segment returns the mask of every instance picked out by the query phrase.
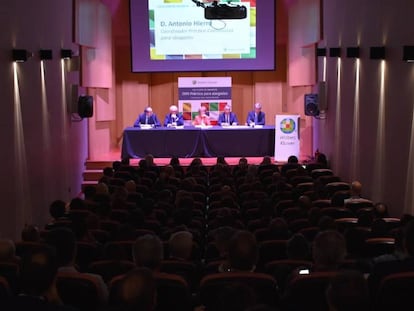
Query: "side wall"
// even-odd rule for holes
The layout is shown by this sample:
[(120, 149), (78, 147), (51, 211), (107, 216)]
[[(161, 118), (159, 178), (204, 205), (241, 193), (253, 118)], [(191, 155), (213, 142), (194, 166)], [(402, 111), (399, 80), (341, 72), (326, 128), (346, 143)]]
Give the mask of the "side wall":
[[(323, 11), (324, 39), (318, 47), (342, 47), (342, 58), (326, 57), (326, 72), (328, 99), (327, 118), (323, 120), (315, 120), (315, 130), (319, 149), (327, 154), (335, 171), (349, 181), (357, 179), (364, 185), (363, 194), (377, 201), (382, 201), (388, 204), (393, 214), (397, 216), (404, 212), (413, 213), (413, 182), (412, 149), (413, 141), (414, 65), (402, 61), (402, 45), (414, 45), (411, 26), (414, 2), (409, 0), (392, 1), (388, 0), (377, 2), (352, 0), (348, 1), (330, 0), (324, 2)], [(371, 46), (386, 46), (386, 60), (370, 59), (369, 52)], [(360, 46), (361, 50), (360, 59), (346, 58), (346, 47)], [(323, 57), (319, 57), (319, 80), (323, 79), (324, 61)]]
[[(0, 1), (0, 27), (2, 31), (0, 38), (0, 80), (2, 100), (0, 107), (0, 140), (2, 148), (0, 159), (3, 167), (0, 176), (0, 192), (2, 199), (0, 210), (0, 236), (18, 239), (25, 223), (33, 223), (42, 226), (48, 221), (48, 206), (54, 199), (61, 199), (67, 201), (79, 193), (85, 161), (87, 157), (87, 124), (85, 120), (77, 122), (72, 120), (70, 111), (71, 99), (66, 95), (70, 84), (79, 84), (79, 71), (68, 72), (67, 61), (62, 63), (60, 56), (60, 48), (78, 50), (72, 43), (72, 0), (42, 0), (38, 1), (24, 0)], [(33, 53), (33, 57), (29, 58), (27, 62), (14, 64), (11, 56), (13, 48), (25, 49)], [(54, 59), (41, 63), (38, 52), (41, 49), (52, 49)]]

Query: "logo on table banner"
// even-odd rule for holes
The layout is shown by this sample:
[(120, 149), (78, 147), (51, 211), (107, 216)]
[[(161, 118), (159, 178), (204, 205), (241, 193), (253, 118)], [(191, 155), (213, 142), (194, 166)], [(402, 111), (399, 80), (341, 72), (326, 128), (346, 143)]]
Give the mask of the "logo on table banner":
[(290, 134), (295, 131), (296, 125), (295, 120), (288, 118), (281, 120), (280, 127), (281, 131), (285, 134)]

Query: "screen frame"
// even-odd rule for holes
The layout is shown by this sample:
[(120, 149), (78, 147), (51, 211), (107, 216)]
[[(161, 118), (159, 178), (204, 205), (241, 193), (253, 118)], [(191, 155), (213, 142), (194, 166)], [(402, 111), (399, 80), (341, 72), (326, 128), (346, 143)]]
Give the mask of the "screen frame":
[[(276, 31), (275, 26), (276, 13), (274, 0), (258, 0), (256, 5), (262, 5), (256, 7), (256, 59), (191, 59), (179, 60), (175, 59), (167, 60), (150, 60), (150, 41), (148, 7), (148, 0), (130, 0), (130, 13), (129, 11), (130, 25), (131, 59), (131, 72), (136, 73), (163, 72), (182, 72), (205, 71), (268, 71), (276, 69), (276, 39), (275, 35)], [(238, 5), (241, 2), (233, 2)], [(204, 10), (201, 6), (199, 10)], [(140, 29), (145, 29), (145, 31), (140, 31)]]

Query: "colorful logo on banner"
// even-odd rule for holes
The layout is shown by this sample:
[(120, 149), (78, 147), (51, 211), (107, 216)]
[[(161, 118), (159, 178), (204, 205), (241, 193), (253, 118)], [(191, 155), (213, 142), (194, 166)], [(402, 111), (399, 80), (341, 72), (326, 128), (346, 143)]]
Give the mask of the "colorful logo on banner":
[(290, 134), (295, 131), (296, 125), (295, 121), (293, 119), (287, 118), (285, 119), (283, 119), (280, 124), (280, 130), (285, 134)]

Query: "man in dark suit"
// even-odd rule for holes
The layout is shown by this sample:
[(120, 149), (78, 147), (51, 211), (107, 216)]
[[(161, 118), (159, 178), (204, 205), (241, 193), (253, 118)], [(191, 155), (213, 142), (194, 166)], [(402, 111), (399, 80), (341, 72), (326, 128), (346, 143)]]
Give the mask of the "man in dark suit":
[(219, 115), (218, 121), (218, 125), (237, 125), (238, 122), (237, 117), (235, 113), (231, 112), (231, 107), (230, 105), (226, 105), (224, 109), (224, 112)]
[(165, 116), (164, 125), (165, 127), (178, 126), (182, 126), (184, 123), (182, 114), (178, 112), (178, 108), (176, 105), (172, 105), (171, 104), (169, 113)]
[(254, 110), (250, 111), (248, 114), (246, 122), (248, 126), (261, 125), (265, 125), (265, 113), (261, 111), (262, 106), (260, 103), (256, 103), (254, 106)]
[(150, 125), (154, 127), (159, 127), (160, 125), (160, 123), (155, 113), (153, 113), (153, 111), (151, 107), (146, 107), (143, 113), (139, 115), (135, 122), (134, 123), (134, 127), (139, 127), (142, 125)]

